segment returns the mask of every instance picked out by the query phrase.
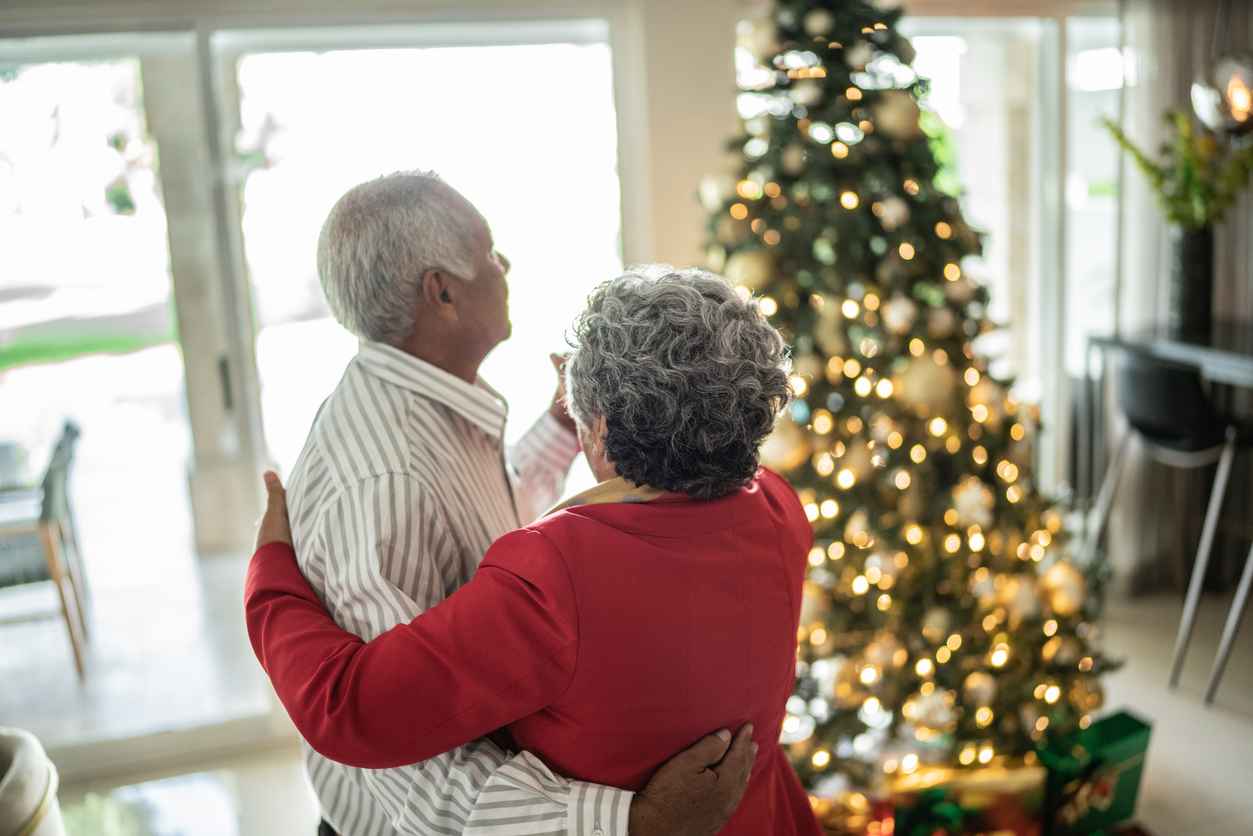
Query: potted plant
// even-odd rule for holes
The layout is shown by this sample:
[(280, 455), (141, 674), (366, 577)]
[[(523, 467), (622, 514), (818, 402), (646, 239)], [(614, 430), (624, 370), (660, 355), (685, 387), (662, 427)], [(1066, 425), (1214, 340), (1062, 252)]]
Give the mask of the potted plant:
[(1216, 136), (1203, 128), (1196, 128), (1187, 114), (1169, 111), (1165, 116), (1170, 134), (1160, 147), (1160, 161), (1155, 161), (1130, 140), (1115, 122), (1105, 118), (1104, 124), (1116, 141), (1132, 158), (1147, 178), (1167, 218), (1172, 224), (1173, 258), (1169, 298), (1169, 335), (1174, 338), (1208, 339), (1212, 327), (1213, 253), (1213, 228), (1246, 185), (1253, 167), (1253, 143), (1242, 147), (1219, 142)]

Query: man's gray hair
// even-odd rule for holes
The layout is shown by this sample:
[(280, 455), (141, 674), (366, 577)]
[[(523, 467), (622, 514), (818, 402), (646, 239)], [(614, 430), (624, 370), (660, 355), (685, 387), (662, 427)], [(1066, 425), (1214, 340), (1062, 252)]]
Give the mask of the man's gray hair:
[(653, 265), (635, 268), (595, 289), (574, 325), (570, 341), (574, 350), (566, 366), (570, 412), (586, 428), (599, 416), (606, 418), (606, 454), (621, 476), (634, 483), (706, 499), (729, 494), (751, 480), (758, 469), (758, 450), (790, 396), (788, 385), (789, 352), (781, 335), (764, 317), (753, 300), (741, 298), (725, 279), (702, 270)]
[(340, 324), (359, 337), (395, 346), (411, 337), (415, 324), (415, 310), (421, 297), (421, 278), (428, 270), (439, 269), (465, 280), (473, 278), (473, 221), (477, 213), (460, 195), (432, 172), (397, 172), (353, 187), (337, 201), (321, 228), (317, 251), (317, 268), (329, 308)]

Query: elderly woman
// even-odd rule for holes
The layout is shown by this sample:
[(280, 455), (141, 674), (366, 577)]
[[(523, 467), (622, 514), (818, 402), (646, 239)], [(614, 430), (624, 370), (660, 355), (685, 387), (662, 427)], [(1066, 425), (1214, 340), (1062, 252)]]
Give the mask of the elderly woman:
[(539, 756), (555, 771), (590, 782), (639, 790), (667, 757), (713, 727), (752, 724), (759, 750), (743, 801), (722, 834), (819, 834), (807, 798), (776, 740), (792, 685), (802, 580), (813, 535), (799, 501), (784, 479), (758, 465), (758, 448), (788, 400), (786, 347), (778, 332), (721, 278), (698, 270), (631, 272), (598, 287), (574, 326), (575, 349), (567, 365), (568, 400), (587, 459), (600, 484), (494, 543), (472, 580), (434, 609), (367, 642), (338, 628), (301, 575), (284, 534), (281, 502), (272, 502), (262, 529), (279, 531), (274, 543), (261, 545), (248, 570), (246, 616), (254, 647), (298, 729), (318, 752), (349, 765), (378, 767), (419, 761), (506, 726), (515, 743)]

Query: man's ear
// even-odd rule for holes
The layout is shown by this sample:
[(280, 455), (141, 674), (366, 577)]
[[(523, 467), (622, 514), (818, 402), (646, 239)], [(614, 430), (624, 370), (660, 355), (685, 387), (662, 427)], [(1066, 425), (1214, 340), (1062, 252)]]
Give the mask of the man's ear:
[(438, 269), (433, 269), (425, 272), (421, 278), (421, 292), (422, 300), (427, 307), (438, 315), (455, 317), (456, 313), (454, 302), (456, 291), (454, 283), (449, 275)]

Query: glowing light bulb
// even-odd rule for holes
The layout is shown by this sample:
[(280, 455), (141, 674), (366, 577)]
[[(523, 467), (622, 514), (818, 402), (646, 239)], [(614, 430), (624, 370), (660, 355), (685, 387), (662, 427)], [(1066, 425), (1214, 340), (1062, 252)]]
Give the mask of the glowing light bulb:
[(910, 451), (910, 457), (913, 462), (917, 463), (921, 463), (925, 460), (927, 455), (925, 447), (921, 444), (914, 444)]
[(732, 218), (738, 220), (743, 220), (747, 218), (748, 214), (748, 210), (747, 206), (741, 203), (735, 203), (730, 207), (729, 211)]
[(836, 483), (839, 488), (843, 490), (847, 490), (853, 487), (856, 481), (856, 477), (852, 470), (845, 468), (839, 471), (836, 478)]
[(873, 685), (879, 678), (879, 670), (874, 666), (866, 666), (861, 671), (859, 675), (859, 679), (863, 685)]
[(857, 194), (852, 191), (843, 191), (840, 196), (840, 204), (847, 210), (852, 210), (857, 208), (860, 204), (860, 200)]
[(757, 300), (757, 305), (762, 314), (768, 317), (773, 316), (778, 310), (778, 304), (773, 298), (766, 296)]
[(982, 764), (987, 764), (991, 762), (994, 756), (995, 751), (991, 744), (985, 744), (980, 747), (978, 754), (978, 761)]
[(975, 716), (976, 724), (981, 727), (985, 727), (991, 724), (994, 714), (991, 708), (984, 706), (976, 710)]
[(831, 154), (837, 159), (843, 159), (847, 157), (849, 153), (849, 149), (847, 145), (838, 141), (831, 144)]
[(833, 518), (838, 515), (839, 509), (838, 503), (832, 499), (827, 499), (822, 502), (820, 508), (820, 512), (823, 517), (828, 519)]
[(825, 562), (825, 553), (821, 547), (813, 547), (808, 554), (808, 561), (810, 565), (815, 567), (820, 566)]
[(860, 307), (856, 301), (851, 299), (845, 299), (841, 306), (841, 311), (845, 318), (852, 319), (856, 318), (860, 311)]
[(869, 580), (864, 575), (857, 575), (852, 582), (852, 590), (855, 595), (863, 595), (869, 590), (870, 586)]
[(937, 438), (943, 435), (947, 430), (948, 426), (946, 420), (942, 417), (937, 416), (930, 421), (928, 425), (928, 429), (931, 434)]
[(945, 265), (945, 267), (943, 272), (946, 279), (950, 281), (955, 281), (961, 277), (961, 269), (958, 264), (951, 262)]
[(922, 677), (930, 677), (934, 672), (934, 665), (930, 658), (919, 658), (915, 666), (915, 672)]
[(794, 394), (798, 397), (802, 397), (808, 390), (808, 383), (805, 378), (799, 375), (793, 375), (789, 377), (789, 383)]
[(916, 524), (911, 524), (905, 527), (904, 534), (907, 543), (913, 545), (917, 545), (922, 542), (923, 536), (922, 528)]
[(935, 223), (935, 232), (938, 237), (945, 240), (951, 238), (952, 234), (952, 227), (947, 223), (943, 221)]
[(915, 255), (915, 248), (908, 242), (903, 242), (898, 246), (898, 251), (901, 258), (907, 261), (913, 259)]
[(890, 398), (894, 391), (894, 387), (890, 379), (884, 378), (879, 381), (875, 387), (875, 392), (880, 398), (885, 399)]
[(834, 419), (832, 414), (826, 410), (819, 410), (814, 413), (812, 422), (814, 432), (820, 435), (824, 435), (830, 433), (834, 427)]
[(898, 490), (905, 490), (911, 485), (911, 478), (908, 472), (902, 469), (903, 470), (898, 470), (894, 478), (894, 484)]
[(830, 752), (824, 749), (820, 749), (813, 754), (811, 761), (814, 767), (821, 769), (825, 767), (830, 763), (831, 757)]

